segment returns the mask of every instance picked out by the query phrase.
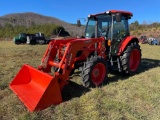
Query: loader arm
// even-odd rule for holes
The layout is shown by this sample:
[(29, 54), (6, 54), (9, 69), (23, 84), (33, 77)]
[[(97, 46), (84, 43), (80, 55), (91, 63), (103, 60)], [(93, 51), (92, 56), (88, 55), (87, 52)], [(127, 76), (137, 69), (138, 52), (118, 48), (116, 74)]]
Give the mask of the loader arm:
[[(105, 53), (105, 49), (102, 49), (102, 42), (104, 42), (104, 38), (93, 38), (91, 39), (77, 39), (61, 40), (53, 41), (50, 43), (48, 48), (45, 53), (41, 64), (38, 68), (38, 69), (43, 71), (44, 72), (50, 73), (51, 72), (51, 68), (54, 67), (58, 68), (59, 69), (55, 72), (55, 76), (57, 76), (60, 81), (63, 80), (61, 81), (69, 80), (69, 76), (71, 69), (72, 71), (72, 65), (73, 67), (76, 59), (76, 56), (77, 52), (81, 50), (83, 51), (88, 50), (93, 50), (91, 51), (97, 50), (101, 56), (106, 56), (101, 54), (104, 53)], [(55, 59), (55, 58), (62, 46), (65, 46), (65, 52), (64, 52), (62, 57), (60, 61), (58, 62), (53, 60)], [(98, 48), (94, 48), (92, 47), (95, 43), (99, 43), (99, 44)], [(100, 50), (102, 51), (99, 51)]]

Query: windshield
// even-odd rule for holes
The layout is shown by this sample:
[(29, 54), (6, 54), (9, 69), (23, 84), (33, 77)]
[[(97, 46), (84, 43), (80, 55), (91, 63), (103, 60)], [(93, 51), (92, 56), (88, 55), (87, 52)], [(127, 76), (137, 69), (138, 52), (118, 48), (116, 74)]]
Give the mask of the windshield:
[(96, 22), (93, 18), (89, 18), (88, 21), (85, 33), (85, 37), (87, 38), (91, 38), (91, 37), (95, 32), (95, 26)]
[[(102, 36), (106, 38), (110, 38), (110, 40), (113, 36), (113, 39), (118, 38), (122, 39), (129, 35), (128, 18), (126, 16), (122, 16), (121, 20), (120, 22), (116, 22), (116, 16), (114, 15), (102, 14), (104, 15), (97, 15), (95, 20), (95, 16), (93, 17), (88, 18), (88, 20), (85, 33), (85, 37), (88, 38), (94, 38), (95, 36), (95, 29), (97, 28), (97, 37), (98, 37)], [(113, 18), (113, 26), (112, 31), (111, 33), (112, 21), (112, 16)], [(97, 27), (96, 26), (97, 23)]]
[(99, 15), (95, 17), (98, 19), (95, 20), (94, 18), (88, 18), (87, 27), (86, 26), (85, 37), (87, 38), (91, 38), (95, 37), (95, 30), (96, 20), (99, 20), (98, 21), (98, 36), (102, 36), (106, 37), (107, 36), (109, 31), (111, 27), (112, 18), (111, 15)]

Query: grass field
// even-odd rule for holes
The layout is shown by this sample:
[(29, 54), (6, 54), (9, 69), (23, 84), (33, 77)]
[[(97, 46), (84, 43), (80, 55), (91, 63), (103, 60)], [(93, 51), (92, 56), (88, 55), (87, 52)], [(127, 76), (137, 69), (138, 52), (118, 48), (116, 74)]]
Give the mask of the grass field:
[(101, 88), (87, 89), (82, 86), (80, 80), (78, 76), (74, 76), (68, 86), (67, 85), (63, 94), (64, 102), (56, 106), (52, 106), (44, 110), (37, 112), (30, 113), (13, 92), (8, 88), (9, 84), (23, 64), (28, 64), (36, 68), (40, 63), (43, 55), (48, 45), (37, 45), (33, 46), (27, 45), (16, 45), (11, 41), (0, 41), (0, 119), (3, 120), (50, 120), (48, 119), (57, 120), (160, 120), (160, 46), (151, 46), (147, 44), (140, 45), (142, 50), (142, 60), (138, 74), (128, 77), (121, 76), (120, 74), (109, 74), (108, 76), (109, 84), (105, 85)]

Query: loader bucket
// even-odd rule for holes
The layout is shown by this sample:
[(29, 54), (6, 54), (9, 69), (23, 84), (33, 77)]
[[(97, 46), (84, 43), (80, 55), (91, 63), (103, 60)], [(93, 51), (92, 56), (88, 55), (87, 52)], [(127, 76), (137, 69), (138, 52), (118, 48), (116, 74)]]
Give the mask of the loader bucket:
[(18, 73), (15, 77), (10, 84), (10, 87), (12, 90), (19, 98), (25, 105), (30, 111), (34, 111), (41, 110), (50, 106), (53, 104), (55, 105), (60, 103), (62, 102), (62, 98), (60, 88), (58, 83), (58, 79), (56, 77), (50, 76), (50, 75), (40, 71), (27, 65), (23, 65), (19, 72)]

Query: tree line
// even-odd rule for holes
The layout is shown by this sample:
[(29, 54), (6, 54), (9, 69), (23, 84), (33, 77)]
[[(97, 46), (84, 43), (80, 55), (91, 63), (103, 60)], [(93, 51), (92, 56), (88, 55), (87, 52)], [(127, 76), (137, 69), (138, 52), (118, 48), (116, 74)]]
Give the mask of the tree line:
[(52, 24), (37, 25), (29, 26), (29, 27), (22, 25), (17, 25), (15, 26), (11, 24), (6, 23), (8, 24), (3, 25), (5, 26), (0, 26), (0, 38), (13, 38), (13, 37), (18, 35), (20, 33), (24, 33), (33, 34), (39, 32), (40, 32), (44, 33), (46, 37), (50, 37), (55, 35), (59, 35), (63, 36), (66, 35), (66, 36), (70, 34), (64, 29), (64, 27), (58, 25)]
[(135, 30), (139, 29), (142, 30), (148, 28), (160, 28), (160, 23), (158, 22), (148, 23), (145, 21), (141, 24), (137, 21), (136, 21), (130, 24), (130, 30)]
[[(0, 24), (0, 38), (12, 38), (16, 36), (20, 33), (24, 33), (33, 34), (37, 32), (41, 32), (45, 34), (46, 37), (49, 37), (57, 35), (62, 36), (66, 36), (70, 35), (69, 32), (66, 31), (63, 26), (58, 25), (50, 23), (38, 25), (34, 24), (30, 26), (22, 25), (15, 25), (8, 23), (6, 23), (6, 24), (2, 26)], [(149, 24), (146, 22), (144, 22), (141, 24), (140, 25), (138, 21), (136, 21), (130, 24), (130, 30), (133, 31), (146, 29), (151, 28), (160, 28), (160, 23), (158, 22), (154, 22)]]

